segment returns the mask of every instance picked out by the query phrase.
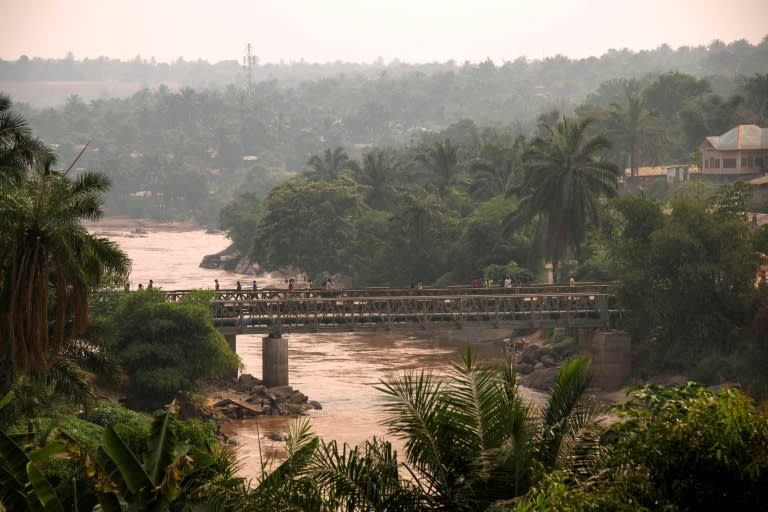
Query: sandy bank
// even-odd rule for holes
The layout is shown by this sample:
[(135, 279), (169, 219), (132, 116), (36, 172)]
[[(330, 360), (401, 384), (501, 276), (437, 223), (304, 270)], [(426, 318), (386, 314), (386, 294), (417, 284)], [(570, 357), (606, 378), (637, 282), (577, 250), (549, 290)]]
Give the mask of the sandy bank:
[(84, 225), (90, 232), (132, 232), (139, 227), (151, 232), (180, 232), (197, 231), (205, 229), (193, 220), (177, 221), (164, 221), (156, 219), (146, 218), (136, 218), (116, 216), (104, 217), (104, 218), (97, 222), (85, 222)]

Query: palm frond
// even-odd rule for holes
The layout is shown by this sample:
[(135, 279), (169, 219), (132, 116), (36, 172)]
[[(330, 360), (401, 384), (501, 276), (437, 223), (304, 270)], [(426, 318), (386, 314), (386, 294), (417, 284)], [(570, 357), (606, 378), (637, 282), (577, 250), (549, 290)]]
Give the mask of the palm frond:
[(579, 356), (568, 361), (561, 369), (542, 416), (541, 461), (546, 468), (565, 467), (569, 465), (568, 459), (573, 455), (582, 438), (588, 443), (594, 443), (589, 438), (597, 417), (598, 410), (593, 398), (587, 394), (591, 381), (589, 358)]

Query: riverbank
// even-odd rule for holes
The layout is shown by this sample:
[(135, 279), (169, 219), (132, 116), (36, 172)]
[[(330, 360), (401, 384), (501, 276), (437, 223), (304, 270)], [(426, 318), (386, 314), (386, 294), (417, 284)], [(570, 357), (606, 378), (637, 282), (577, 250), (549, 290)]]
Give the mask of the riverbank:
[(107, 216), (96, 222), (84, 222), (84, 225), (88, 231), (101, 233), (106, 232), (113, 233), (133, 233), (137, 228), (152, 232), (175, 232), (177, 233), (201, 230), (205, 229), (194, 220), (174, 221), (167, 221), (149, 218), (137, 218), (118, 216)]

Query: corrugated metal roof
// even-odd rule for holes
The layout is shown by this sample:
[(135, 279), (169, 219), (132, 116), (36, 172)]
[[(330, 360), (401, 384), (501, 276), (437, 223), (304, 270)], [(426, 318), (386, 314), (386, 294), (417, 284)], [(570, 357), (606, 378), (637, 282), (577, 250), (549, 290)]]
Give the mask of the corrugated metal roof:
[(717, 151), (734, 150), (753, 150), (768, 149), (768, 128), (762, 128), (756, 125), (740, 125), (719, 136), (710, 136), (706, 138)]
[(761, 185), (768, 184), (768, 176), (762, 176), (748, 181), (749, 184), (754, 185)]

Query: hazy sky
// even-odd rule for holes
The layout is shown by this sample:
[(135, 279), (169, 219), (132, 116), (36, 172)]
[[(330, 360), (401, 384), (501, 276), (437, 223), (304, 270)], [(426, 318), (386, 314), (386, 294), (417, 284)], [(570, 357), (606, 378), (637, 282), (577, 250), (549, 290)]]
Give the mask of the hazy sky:
[(213, 62), (234, 59), (242, 61), (245, 45), (249, 41), (262, 62), (297, 61), (321, 62), (336, 61), (371, 62), (381, 56), (387, 62), (395, 58), (408, 62), (483, 60), (489, 57), (498, 63), (524, 56), (534, 59), (560, 54), (572, 57), (600, 56), (610, 49), (653, 49), (665, 42), (672, 47), (705, 45), (717, 38), (727, 43), (743, 38), (756, 45), (768, 34), (768, 0), (322, 0), (0, 0), (0, 59), (14, 60), (24, 53), (30, 57), (62, 58), (71, 50), (77, 59), (104, 56), (126, 60), (138, 55), (163, 61), (204, 59)]

